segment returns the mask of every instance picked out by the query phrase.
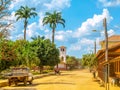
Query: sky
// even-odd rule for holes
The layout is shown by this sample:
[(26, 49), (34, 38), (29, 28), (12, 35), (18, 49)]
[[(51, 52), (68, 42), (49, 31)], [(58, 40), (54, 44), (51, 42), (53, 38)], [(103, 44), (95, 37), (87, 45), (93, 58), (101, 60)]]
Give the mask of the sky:
[[(65, 20), (65, 28), (62, 27), (62, 25), (58, 25), (55, 32), (55, 43), (57, 47), (64, 46), (67, 48), (67, 55), (74, 56), (81, 59), (82, 55), (94, 52), (94, 43), (96, 40), (97, 46), (97, 50), (101, 49), (100, 48), (99, 42), (105, 38), (104, 35), (103, 19), (106, 18), (107, 20), (107, 31), (109, 36), (115, 35), (115, 34), (119, 35), (120, 33), (120, 0), (14, 0), (14, 2), (12, 2), (9, 8), (9, 9), (11, 12), (11, 16), (9, 19), (15, 21), (14, 24), (14, 28), (11, 29), (10, 34), (11, 34), (10, 39), (14, 40), (18, 39), (23, 38), (23, 32), (24, 30), (23, 25), (23, 20), (17, 21), (16, 20), (15, 22), (16, 18), (14, 15), (16, 10), (17, 10), (21, 7), (19, 6), (26, 6), (26, 5), (31, 8), (33, 7), (36, 8), (36, 11), (38, 15), (34, 18), (32, 16), (29, 20), (28, 26), (27, 29), (27, 40), (31, 40), (31, 37), (38, 36), (38, 35), (42, 36), (46, 36), (44, 37), (47, 38), (51, 39), (52, 31), (49, 27), (48, 25), (44, 26), (43, 27), (42, 21), (45, 15), (45, 12), (51, 12), (51, 13), (55, 10), (62, 13), (62, 16)], [(93, 30), (97, 30), (97, 32), (93, 32)]]

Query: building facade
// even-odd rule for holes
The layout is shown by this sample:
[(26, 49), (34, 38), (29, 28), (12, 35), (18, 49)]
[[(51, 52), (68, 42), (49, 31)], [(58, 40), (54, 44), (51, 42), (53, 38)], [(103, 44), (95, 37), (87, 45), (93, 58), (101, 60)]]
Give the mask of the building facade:
[(65, 46), (61, 46), (59, 47), (60, 59), (60, 63), (58, 64), (58, 68), (62, 70), (66, 70), (67, 69), (66, 60), (66, 47)]
[(60, 48), (59, 46), (60, 58), (60, 62), (66, 63), (66, 47), (65, 46), (61, 46)]
[(105, 77), (107, 71), (106, 70), (106, 64), (109, 64), (109, 79), (113, 78), (117, 78), (120, 79), (120, 35), (114, 35), (108, 38), (108, 63), (105, 59), (105, 42), (104, 41), (100, 42), (101, 46), (101, 50), (99, 50), (96, 55), (96, 56), (98, 60), (98, 70), (97, 68), (98, 72), (98, 76), (104, 83), (106, 79), (106, 75)]

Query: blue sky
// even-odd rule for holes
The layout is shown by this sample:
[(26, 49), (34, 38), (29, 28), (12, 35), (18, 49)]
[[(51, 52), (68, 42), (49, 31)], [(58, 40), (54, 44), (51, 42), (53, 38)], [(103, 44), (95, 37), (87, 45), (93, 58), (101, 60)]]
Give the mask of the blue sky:
[[(116, 34), (120, 34), (120, 0), (14, 0), (14, 1), (10, 6), (11, 15), (10, 19), (13, 20), (17, 19), (16, 18), (14, 15), (16, 10), (17, 10), (21, 7), (19, 6), (24, 6), (26, 5), (30, 7), (35, 7), (38, 14), (39, 15), (35, 18), (33, 18), (29, 19), (29, 23), (27, 29), (27, 40), (30, 40), (30, 37), (33, 37), (38, 35), (43, 36), (44, 36), (51, 39), (51, 30), (48, 26), (44, 26), (43, 28), (42, 22), (44, 15), (45, 17), (45, 12), (52, 12), (55, 10), (62, 12), (62, 16), (65, 20), (66, 21), (65, 26), (67, 27), (63, 28), (61, 24), (56, 28), (55, 37), (55, 42), (57, 46), (57, 47), (62, 46), (66, 46), (67, 48), (67, 55), (75, 56), (79, 58), (81, 58), (83, 54), (85, 54), (90, 53), (94, 51), (94, 42), (96, 39), (97, 45), (97, 50), (100, 49), (99, 42), (100, 41), (104, 39), (103, 23), (103, 19), (106, 17), (107, 18), (107, 22), (108, 32), (109, 36)], [(11, 31), (11, 36), (9, 37), (13, 40), (23, 38), (23, 21), (21, 20), (22, 21), (14, 22), (14, 27)], [(98, 32), (92, 32), (93, 28), (94, 29), (98, 30)]]

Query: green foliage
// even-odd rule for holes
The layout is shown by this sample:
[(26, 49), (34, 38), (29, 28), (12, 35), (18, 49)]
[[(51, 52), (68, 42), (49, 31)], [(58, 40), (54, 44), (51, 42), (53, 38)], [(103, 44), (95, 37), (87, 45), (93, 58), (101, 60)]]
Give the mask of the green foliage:
[(15, 46), (13, 41), (7, 40), (1, 40), (0, 45), (0, 71), (1, 71), (10, 67), (11, 66), (15, 65), (15, 63), (14, 63), (17, 57), (16, 50)]
[(82, 61), (82, 65), (85, 66), (89, 67), (90, 68), (97, 67), (97, 60), (95, 55), (93, 54), (85, 54), (84, 56), (83, 54)]
[(25, 65), (31, 68), (32, 66), (33, 65), (39, 63), (38, 58), (36, 56), (36, 52), (33, 51), (36, 49), (36, 48), (32, 46), (32, 43), (28, 41), (22, 40), (17, 40), (15, 44), (16, 46), (17, 56), (17, 58), (16, 62), (17, 60), (17, 65)]
[(0, 45), (1, 51), (0, 49), (1, 56), (1, 60), (3, 60), (10, 61), (15, 60), (16, 56), (15, 48), (14, 44), (15, 43), (9, 40), (2, 40), (0, 43), (1, 47)]
[(50, 43), (52, 42), (48, 39), (44, 39), (44, 37), (41, 37), (40, 36), (32, 38), (33, 40), (31, 43), (32, 48), (33, 46), (32, 51), (37, 53), (35, 53), (35, 54), (39, 60), (39, 64), (38, 62), (40, 68), (40, 72), (42, 72), (43, 68), (43, 66), (50, 65), (48, 66), (53, 66), (60, 62), (59, 57), (59, 51), (53, 43)]
[(38, 66), (42, 67), (48, 65), (48, 66), (52, 66), (52, 67), (58, 63), (60, 62), (59, 57), (59, 51), (56, 47), (49, 39), (45, 39), (42, 37), (38, 36), (37, 38), (33, 38), (33, 41), (29, 42), (31, 41), (21, 40), (16, 40), (15, 42), (8, 40), (4, 40), (4, 39), (0, 41), (0, 71), (1, 71), (8, 68), (12, 66), (26, 66), (32, 68), (34, 66)]
[(62, 18), (61, 13), (62, 12), (58, 12), (54, 11), (53, 13), (46, 12), (46, 14), (44, 15), (46, 15), (43, 19), (43, 25), (49, 24), (49, 26), (52, 30), (52, 43), (54, 43), (54, 36), (55, 30), (57, 26), (57, 24), (62, 24), (64, 28), (65, 26), (65, 20)]
[(59, 59), (59, 51), (53, 43), (50, 43), (52, 42), (48, 39), (44, 40), (43, 39), (39, 45), (39, 47), (37, 53), (38, 57), (40, 61), (40, 66), (48, 65), (53, 66), (57, 64), (60, 60)]
[(27, 6), (21, 6), (20, 9), (17, 10), (15, 14), (16, 17), (17, 15), (17, 20), (16, 18), (17, 22), (19, 19), (24, 19), (24, 40), (26, 40), (26, 30), (28, 23), (28, 18), (31, 18), (32, 15), (34, 17), (38, 14), (35, 12), (35, 8), (30, 8)]
[(70, 68), (71, 69), (77, 68), (80, 64), (80, 59), (76, 58), (73, 56), (67, 56), (67, 60), (66, 58), (67, 62), (67, 64)]
[(16, 48), (17, 56), (16, 63), (17, 67), (19, 65), (25, 65), (26, 59), (26, 51), (27, 53), (26, 49), (27, 45), (26, 47), (27, 43), (25, 40), (16, 40), (15, 44)]
[(61, 12), (57, 12), (55, 11), (52, 13), (46, 12), (46, 15), (43, 20), (43, 25), (48, 24), (49, 24), (50, 28), (55, 29), (58, 23), (62, 24), (63, 26), (64, 27), (65, 27), (64, 22), (65, 24), (65, 20), (61, 17)]

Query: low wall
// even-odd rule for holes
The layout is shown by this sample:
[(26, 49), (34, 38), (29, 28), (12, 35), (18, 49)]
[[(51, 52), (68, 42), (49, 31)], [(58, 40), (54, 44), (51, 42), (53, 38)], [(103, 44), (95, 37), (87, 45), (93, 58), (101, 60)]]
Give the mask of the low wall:
[(3, 80), (1, 81), (0, 82), (0, 87), (8, 86), (8, 80)]

